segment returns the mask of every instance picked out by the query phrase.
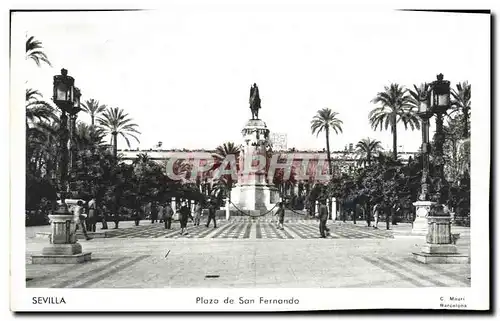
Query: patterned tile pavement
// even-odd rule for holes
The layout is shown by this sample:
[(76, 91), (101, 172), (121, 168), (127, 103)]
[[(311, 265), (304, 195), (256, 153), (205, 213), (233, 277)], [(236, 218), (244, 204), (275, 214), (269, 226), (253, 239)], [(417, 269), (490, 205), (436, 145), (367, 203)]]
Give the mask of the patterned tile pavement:
[[(312, 239), (319, 238), (319, 222), (315, 220), (298, 220), (284, 224), (284, 230), (278, 230), (275, 222), (264, 220), (250, 221), (230, 221), (220, 220), (216, 229), (211, 226), (207, 228), (204, 224), (197, 226), (188, 223), (187, 235), (180, 235), (180, 226), (178, 222), (174, 222), (170, 230), (165, 229), (163, 224), (157, 223), (153, 224), (149, 223), (143, 223), (139, 226), (128, 227), (108, 230), (106, 232), (106, 238), (170, 238), (174, 239), (183, 238), (201, 238), (244, 239)], [(337, 223), (329, 223), (330, 233), (329, 238), (363, 239), (372, 238), (392, 238), (393, 234), (391, 230), (375, 229), (360, 225)]]

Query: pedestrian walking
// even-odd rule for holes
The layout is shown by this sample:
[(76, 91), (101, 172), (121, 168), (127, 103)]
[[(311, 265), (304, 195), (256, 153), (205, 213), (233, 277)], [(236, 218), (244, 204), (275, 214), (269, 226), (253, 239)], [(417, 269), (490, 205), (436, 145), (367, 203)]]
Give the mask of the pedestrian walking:
[(216, 228), (216, 215), (215, 202), (213, 201), (211, 201), (209, 205), (208, 212), (209, 210), (208, 217), (208, 218), (206, 226), (208, 228), (210, 224), (211, 220), (213, 220), (214, 224), (214, 228)]
[(140, 221), (142, 217), (142, 209), (140, 206), (136, 208), (134, 212), (134, 216), (135, 226), (139, 226)]
[(320, 200), (319, 213), (319, 218), (320, 222), (319, 226), (319, 230), (321, 238), (325, 238), (328, 234), (329, 230), (326, 225), (327, 224), (328, 214), (328, 208), (326, 204), (326, 199), (322, 199)]
[[(371, 226), (371, 217), (369, 209), (366, 209), (364, 205), (362, 208), (363, 213), (364, 213), (368, 228), (369, 227)], [(368, 206), (367, 204), (366, 206)]]
[[(180, 220), (181, 230), (180, 234), (182, 235), (186, 234), (184, 233), (187, 228), (187, 223), (191, 212), (186, 202), (184, 201), (179, 212), (180, 214)], [(187, 235), (187, 230), (186, 233)]]
[(96, 221), (97, 215), (96, 206), (96, 202), (95, 198), (92, 198), (88, 203), (88, 210), (87, 225), (88, 231), (92, 232), (96, 232), (96, 227), (97, 219)]
[(284, 221), (285, 211), (283, 202), (279, 202), (279, 207), (276, 213), (276, 215), (278, 218), (278, 224), (277, 229), (284, 230)]
[(165, 207), (164, 210), (164, 219), (165, 229), (171, 229), (172, 218), (174, 213), (172, 208), (170, 202), (168, 202)]
[(392, 225), (397, 225), (397, 221), (399, 216), (400, 211), (400, 207), (399, 205), (395, 203), (392, 208), (392, 214), (391, 212), (392, 218)]
[(379, 206), (380, 205), (376, 204), (373, 209), (374, 219), (374, 226), (372, 226), (376, 229), (378, 229), (379, 213)]
[(155, 201), (153, 201), (150, 206), (151, 224), (158, 222), (158, 209)]
[(385, 216), (386, 224), (386, 229), (388, 230), (390, 229), (390, 225), (392, 213), (392, 209), (386, 206), (387, 207), (384, 207)]
[(159, 204), (158, 203), (157, 212), (158, 210), (158, 215), (159, 223), (163, 223), (163, 213), (164, 209), (163, 205)]
[(88, 240), (92, 239), (88, 236), (85, 224), (86, 215), (84, 215), (83, 210), (83, 203), (80, 199), (74, 207), (73, 206), (73, 211), (74, 219), (76, 223), (76, 226), (80, 226), (81, 229), (87, 241)]
[(118, 207), (118, 208), (113, 215), (113, 221), (115, 224), (114, 230), (119, 228), (119, 224), (121, 216), (121, 215), (125, 216), (125, 209), (120, 207)]
[(107, 230), (108, 228), (107, 222), (108, 210), (106, 206), (104, 205), (103, 204), (101, 211), (101, 219), (102, 225), (101, 230)]
[(199, 226), (202, 213), (202, 209), (201, 202), (197, 202), (195, 206), (194, 213), (194, 224), (195, 226)]

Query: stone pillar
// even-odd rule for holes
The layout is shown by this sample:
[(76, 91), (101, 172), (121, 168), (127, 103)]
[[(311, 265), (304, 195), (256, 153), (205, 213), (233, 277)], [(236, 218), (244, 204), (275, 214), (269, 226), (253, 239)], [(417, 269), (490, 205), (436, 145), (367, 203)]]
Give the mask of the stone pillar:
[(332, 204), (332, 219), (334, 222), (337, 218), (337, 207), (336, 198), (332, 198), (331, 200)]
[(82, 246), (77, 242), (76, 229), (76, 223), (74, 215), (69, 211), (67, 206), (64, 202), (59, 208), (59, 209), (49, 216), (51, 223), (51, 231), (50, 244), (42, 249), (42, 255), (32, 255), (32, 264), (69, 264), (82, 263), (91, 259), (91, 253), (87, 252), (87, 253), (82, 252)]
[(229, 220), (230, 218), (230, 203), (229, 198), (226, 198), (225, 203), (225, 208), (226, 220)]
[(427, 201), (418, 201), (412, 204), (416, 207), (416, 215), (415, 219), (413, 223), (412, 234), (415, 235), (419, 235), (423, 236), (427, 235), (428, 229), (428, 224), (427, 217), (430, 210), (431, 206), (435, 204), (435, 202)]
[(173, 212), (174, 214), (176, 211), (176, 198), (174, 197), (172, 197), (172, 204), (171, 204)]

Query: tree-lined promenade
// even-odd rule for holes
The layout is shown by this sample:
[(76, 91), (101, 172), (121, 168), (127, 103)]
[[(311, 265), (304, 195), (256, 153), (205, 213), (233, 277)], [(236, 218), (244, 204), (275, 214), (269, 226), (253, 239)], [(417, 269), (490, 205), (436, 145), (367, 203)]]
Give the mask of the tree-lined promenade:
[[(334, 197), (346, 213), (352, 210), (355, 219), (359, 210), (368, 213), (378, 204), (386, 216), (397, 207), (410, 210), (419, 193), (424, 159), (420, 151), (408, 159), (400, 159), (397, 147), (398, 134), (403, 130), (420, 130), (422, 121), (418, 114), (419, 98), (430, 90), (428, 84), (405, 86), (393, 83), (373, 95), (373, 109), (366, 115), (373, 130), (389, 130), (392, 135), (392, 150), (386, 151), (382, 148), (382, 142), (369, 137), (361, 138), (349, 154), (355, 156), (349, 160), (332, 157), (330, 142), (333, 135), (342, 135), (343, 127), (352, 125), (343, 122), (341, 114), (330, 108), (324, 108), (311, 115), (310, 128), (312, 134), (325, 141), (324, 153), (304, 166), (304, 155), (289, 163), (287, 153), (268, 151), (262, 155), (269, 182), (277, 186), (288, 207), (295, 209), (314, 208), (313, 204), (322, 197)], [(113, 214), (136, 212), (151, 202), (163, 202), (174, 197), (204, 201), (209, 198), (216, 199), (220, 206), (237, 182), (238, 173), (242, 168), (240, 161), (241, 147), (233, 142), (225, 142), (208, 152), (211, 157), (204, 163), (191, 162), (189, 156), (180, 156), (175, 159), (152, 159), (149, 153), (139, 152), (130, 163), (119, 151), (119, 140), (123, 140), (130, 149), (132, 140), (140, 143), (140, 129), (130, 114), (120, 107), (107, 105), (96, 97), (82, 100), (81, 109), (90, 116), (90, 124), (78, 119), (70, 143), (76, 150), (76, 157), (69, 174), (68, 197), (89, 200), (94, 197), (101, 208), (105, 207)], [(59, 139), (61, 134), (61, 112), (36, 89), (26, 88), (26, 211), (45, 213), (52, 210), (62, 191)], [(461, 81), (452, 90), (451, 109), (445, 117), (444, 130), (444, 170), (446, 182), (440, 192), (441, 201), (460, 216), (468, 217), (470, 210), (470, 84)], [(51, 62), (43, 50), (42, 42), (30, 36), (26, 42), (26, 60), (42, 68), (51, 68)], [(435, 166), (437, 137), (432, 137), (430, 152), (430, 177), (437, 177), (439, 167)], [(274, 164), (290, 164), (290, 169), (273, 167), (273, 156)], [(322, 157), (324, 161), (320, 171), (316, 168)], [(234, 158), (235, 169), (228, 160)], [(317, 179), (320, 175), (328, 179)]]

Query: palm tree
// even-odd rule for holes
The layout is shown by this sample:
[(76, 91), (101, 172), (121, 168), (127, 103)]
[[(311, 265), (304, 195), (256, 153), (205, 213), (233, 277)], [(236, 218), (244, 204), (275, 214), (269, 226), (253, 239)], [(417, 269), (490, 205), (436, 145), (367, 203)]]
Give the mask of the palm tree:
[(43, 62), (51, 66), (51, 64), (47, 56), (42, 50), (43, 47), (41, 41), (35, 39), (33, 35), (27, 39), (26, 44), (26, 55), (25, 59), (27, 60), (30, 59), (34, 60), (37, 65), (37, 66), (41, 67), (41, 62)]
[(342, 121), (337, 118), (338, 113), (333, 111), (328, 108), (324, 108), (317, 111), (317, 114), (313, 118), (311, 122), (311, 126), (312, 134), (316, 134), (317, 137), (324, 130), (326, 137), (326, 147), (327, 157), (329, 168), (329, 175), (332, 176), (333, 175), (333, 171), (331, 159), (330, 150), (329, 138), (330, 130), (333, 130), (337, 134), (342, 131)]
[(127, 113), (125, 113), (123, 109), (117, 107), (113, 108), (109, 108), (105, 110), (101, 117), (97, 119), (98, 123), (103, 129), (105, 133), (111, 135), (113, 147), (113, 155), (116, 161), (117, 157), (117, 141), (118, 135), (122, 136), (125, 140), (130, 149), (130, 144), (129, 137), (134, 138), (138, 143), (139, 141), (136, 135), (141, 133), (137, 129), (138, 125), (132, 122), (132, 120)]
[(471, 85), (466, 81), (456, 85), (457, 89), (452, 89), (451, 92), (453, 98), (452, 101), (452, 106), (455, 110), (451, 113), (460, 111), (462, 112), (463, 126), (463, 137), (465, 138), (469, 137), (469, 122), (471, 103), (470, 98), (471, 100)]
[(82, 104), (82, 110), (89, 114), (91, 118), (91, 126), (94, 127), (95, 121), (95, 117), (97, 116), (106, 110), (107, 106), (105, 105), (100, 105), (99, 101), (98, 101), (94, 99), (90, 99), (88, 100)]
[(33, 123), (32, 128), (27, 128), (26, 135), (26, 169), (27, 173), (31, 173), (34, 177), (41, 177), (45, 176), (50, 177), (54, 174), (56, 169), (59, 150), (58, 149), (58, 138), (59, 122), (36, 121), (38, 122)]
[(382, 150), (381, 142), (377, 140), (373, 140), (368, 137), (361, 140), (356, 144), (356, 154), (358, 154), (358, 164), (363, 165), (368, 164), (366, 165), (370, 166), (373, 159), (378, 153), (378, 152)]
[(414, 85), (414, 92), (413, 90), (409, 90), (411, 97), (410, 101), (410, 105), (417, 110), (418, 110), (420, 102), (420, 99), (425, 95), (429, 95), (430, 93), (430, 86), (428, 83), (424, 83), (419, 85)]
[(30, 124), (33, 126), (37, 120), (40, 121), (47, 121), (56, 120), (55, 109), (47, 102), (42, 99), (42, 95), (38, 90), (30, 89), (26, 89), (26, 128), (28, 129)]
[(377, 104), (381, 103), (381, 106), (374, 108), (369, 114), (369, 119), (372, 127), (375, 131), (379, 126), (381, 130), (390, 128), (391, 132), (393, 135), (393, 158), (397, 160), (397, 122), (398, 124), (401, 120), (407, 130), (409, 126), (412, 130), (416, 129), (420, 129), (419, 117), (415, 113), (414, 106), (411, 95), (408, 94), (408, 90), (394, 83), (389, 86), (384, 87), (385, 91), (377, 93), (377, 96), (370, 102)]
[[(217, 146), (214, 153), (212, 155), (216, 160), (213, 167), (212, 166), (212, 171), (217, 170), (221, 165), (224, 160), (227, 156), (232, 155), (235, 157), (237, 170), (238, 170), (239, 157), (240, 153), (240, 148), (232, 142), (226, 142), (221, 145)], [(223, 175), (218, 178), (218, 180), (215, 180), (213, 189), (214, 187), (218, 186), (217, 188), (224, 186), (228, 195), (230, 195), (230, 191), (232, 187), (234, 182), (233, 183), (232, 175)]]
[(86, 123), (82, 122), (78, 122), (75, 133), (75, 142), (78, 150), (92, 149), (97, 146), (101, 144), (106, 134), (105, 135), (104, 129), (100, 127), (94, 128)]
[(213, 157), (220, 161), (224, 160), (228, 155), (232, 155), (239, 156), (240, 150), (241, 149), (232, 142), (226, 142), (216, 148), (215, 153), (213, 153)]

